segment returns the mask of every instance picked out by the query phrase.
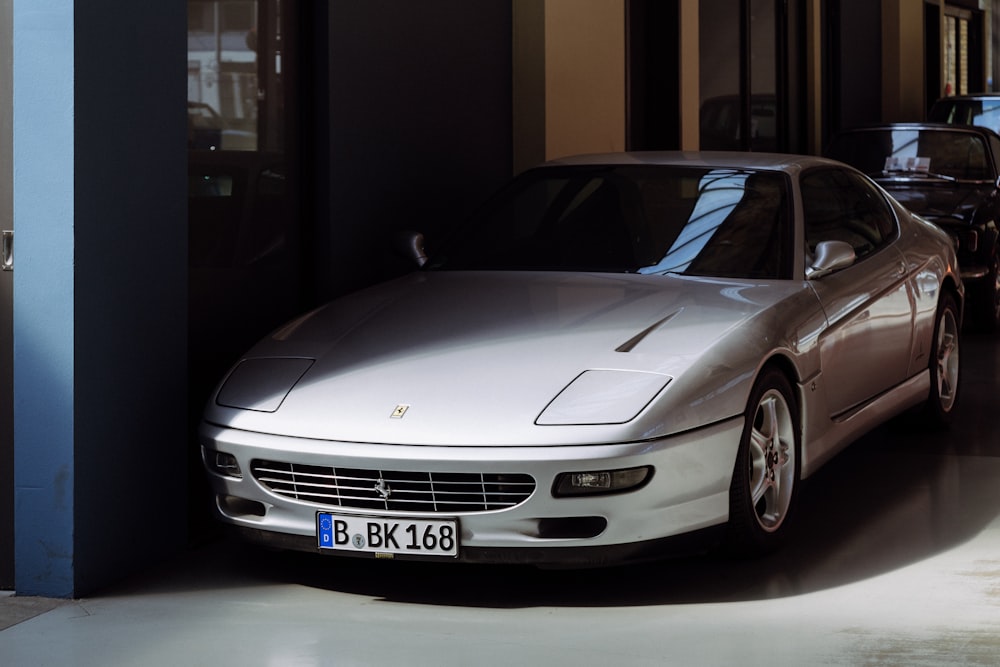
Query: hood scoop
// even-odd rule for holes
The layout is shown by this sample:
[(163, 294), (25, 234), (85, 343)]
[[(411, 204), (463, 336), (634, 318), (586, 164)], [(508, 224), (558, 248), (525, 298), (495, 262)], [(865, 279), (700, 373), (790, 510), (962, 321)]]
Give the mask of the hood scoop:
[(683, 311), (682, 307), (654, 323), (622, 344), (615, 349), (616, 352), (625, 353), (629, 353), (649, 335), (670, 321)]

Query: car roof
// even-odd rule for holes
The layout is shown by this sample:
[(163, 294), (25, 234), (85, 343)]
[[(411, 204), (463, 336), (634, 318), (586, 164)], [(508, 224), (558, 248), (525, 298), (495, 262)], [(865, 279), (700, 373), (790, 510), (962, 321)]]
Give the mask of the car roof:
[(834, 133), (835, 136), (845, 134), (869, 131), (904, 130), (920, 130), (962, 132), (971, 133), (1000, 138), (996, 132), (984, 126), (955, 123), (927, 122), (900, 122), (894, 123), (871, 124), (842, 129)]
[(941, 102), (978, 100), (985, 99), (1000, 99), (1000, 93), (996, 92), (985, 92), (983, 93), (977, 93), (957, 95), (948, 96), (940, 98), (935, 101), (935, 104)]
[(601, 153), (567, 156), (545, 162), (541, 167), (603, 165), (659, 165), (761, 169), (790, 172), (821, 165), (831, 165), (844, 166), (843, 164), (826, 158), (804, 155), (755, 152), (725, 151), (633, 151), (631, 152)]

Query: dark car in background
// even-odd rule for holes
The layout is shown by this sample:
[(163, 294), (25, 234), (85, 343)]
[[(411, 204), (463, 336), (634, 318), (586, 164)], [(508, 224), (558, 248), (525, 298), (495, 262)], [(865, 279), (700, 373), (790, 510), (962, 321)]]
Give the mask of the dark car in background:
[(866, 173), (910, 210), (942, 227), (957, 244), (961, 276), (968, 290), (970, 313), (984, 330), (995, 331), (1000, 327), (1000, 262), (997, 220), (1000, 210), (998, 194), (998, 177), (1000, 169), (1000, 135), (984, 127), (933, 123), (895, 123), (844, 130), (833, 137), (825, 153), (829, 157), (851, 164)]

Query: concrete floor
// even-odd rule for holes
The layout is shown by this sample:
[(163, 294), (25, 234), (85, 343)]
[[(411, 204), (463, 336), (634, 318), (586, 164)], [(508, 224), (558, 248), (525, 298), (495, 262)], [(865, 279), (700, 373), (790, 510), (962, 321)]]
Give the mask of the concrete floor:
[(595, 571), (544, 571), (521, 567), (455, 566), (331, 559), (302, 554), (261, 552), (221, 538), (191, 549), (166, 565), (87, 599), (65, 601), (0, 596), (0, 666), (74, 665), (528, 665), (1000, 665), (1000, 355), (994, 338), (967, 334), (963, 350), (964, 372), (959, 420), (948, 432), (930, 433), (899, 420), (861, 439), (804, 485), (800, 518), (789, 547), (772, 557), (743, 563), (710, 556)]

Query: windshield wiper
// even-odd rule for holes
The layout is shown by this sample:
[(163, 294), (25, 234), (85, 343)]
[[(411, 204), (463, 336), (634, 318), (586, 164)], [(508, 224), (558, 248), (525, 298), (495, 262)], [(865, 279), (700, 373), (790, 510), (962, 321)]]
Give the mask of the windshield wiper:
[(893, 169), (889, 170), (882, 170), (870, 173), (869, 176), (877, 177), (878, 176), (893, 176), (897, 175), (916, 176), (939, 179), (951, 182), (956, 182), (960, 179), (954, 176), (924, 171), (901, 169)]

